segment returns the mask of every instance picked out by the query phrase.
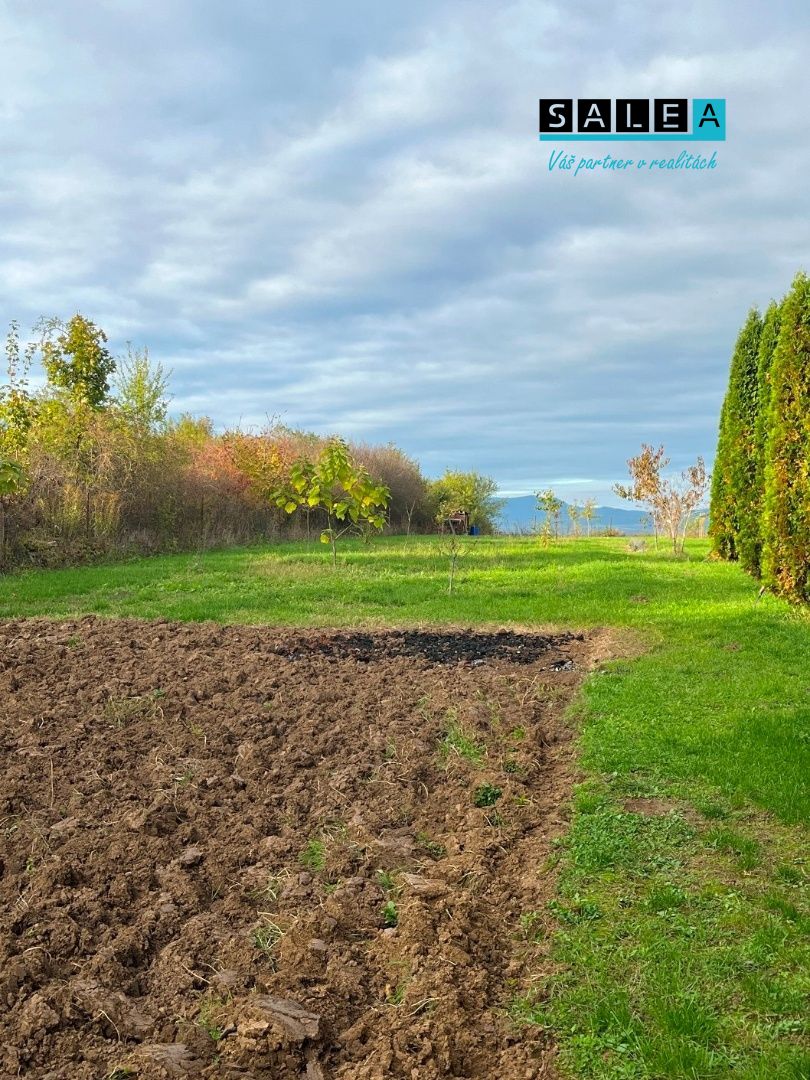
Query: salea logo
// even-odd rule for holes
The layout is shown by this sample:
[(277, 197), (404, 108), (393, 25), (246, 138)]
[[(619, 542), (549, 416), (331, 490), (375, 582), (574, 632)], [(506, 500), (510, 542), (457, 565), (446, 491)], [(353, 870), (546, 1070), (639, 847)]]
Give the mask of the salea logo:
[(546, 141), (725, 141), (726, 125), (725, 98), (712, 98), (596, 99), (570, 99), (560, 98), (539, 100), (539, 139)]

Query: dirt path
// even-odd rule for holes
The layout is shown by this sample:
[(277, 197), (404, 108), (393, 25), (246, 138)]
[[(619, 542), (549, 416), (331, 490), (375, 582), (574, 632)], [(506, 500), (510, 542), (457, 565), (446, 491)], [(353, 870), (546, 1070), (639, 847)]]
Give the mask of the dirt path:
[(553, 1051), (537, 1027), (518, 1027), (506, 1013), (544, 953), (541, 916), (554, 887), (548, 858), (562, 830), (571, 781), (570, 734), (561, 716), (586, 671), (605, 651), (603, 638), (507, 634), (316, 632), (84, 619), (0, 623), (0, 751), (0, 1076), (84, 1080), (189, 1076), (375, 1080), (446, 1077), (498, 1080), (552, 1077)]

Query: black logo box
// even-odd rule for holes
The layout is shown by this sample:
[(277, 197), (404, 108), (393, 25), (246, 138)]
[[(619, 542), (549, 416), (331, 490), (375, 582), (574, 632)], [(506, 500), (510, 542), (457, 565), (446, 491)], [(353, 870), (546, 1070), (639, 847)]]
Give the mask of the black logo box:
[(653, 99), (652, 128), (649, 99), (616, 99), (614, 112), (612, 99), (539, 99), (539, 133), (554, 134), (576, 133), (592, 134), (616, 132), (621, 134), (646, 133), (688, 132), (688, 99), (657, 99)]

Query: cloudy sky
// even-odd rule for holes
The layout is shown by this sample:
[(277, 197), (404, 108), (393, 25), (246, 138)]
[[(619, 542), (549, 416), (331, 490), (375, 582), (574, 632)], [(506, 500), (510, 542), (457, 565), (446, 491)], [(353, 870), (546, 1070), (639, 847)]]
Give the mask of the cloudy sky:
[[(433, 476), (447, 467), (484, 470), (511, 494), (554, 484), (565, 497), (605, 496), (641, 441), (664, 442), (678, 468), (700, 453), (711, 459), (731, 345), (748, 307), (784, 292), (796, 270), (810, 265), (809, 10), (806, 0), (663, 2), (652, 0), (365, 2), (234, 0), (0, 0), (0, 274), (3, 322), (81, 311), (106, 328), (116, 352), (132, 340), (173, 370), (174, 410), (210, 414), (218, 425), (261, 425), (269, 415), (299, 427), (402, 445)], [(537, 98), (649, 96), (727, 97), (728, 135), (713, 172), (569, 175), (548, 171), (549, 148), (537, 140)]]

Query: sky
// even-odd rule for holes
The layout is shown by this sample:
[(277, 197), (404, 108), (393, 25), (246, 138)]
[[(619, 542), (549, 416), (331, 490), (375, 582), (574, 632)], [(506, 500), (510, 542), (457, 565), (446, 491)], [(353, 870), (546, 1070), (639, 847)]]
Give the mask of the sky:
[[(664, 443), (677, 470), (701, 454), (711, 463), (733, 341), (749, 307), (783, 295), (810, 251), (810, 8), (805, 0), (665, 2), (659, 0), (354, 2), (269, 3), (265, 0), (0, 0), (0, 317), (31, 326), (40, 315), (84, 314), (106, 329), (114, 353), (131, 341), (172, 371), (173, 411), (210, 415), (218, 427), (260, 428), (271, 417), (300, 428), (402, 446), (433, 477), (448, 468), (486, 472), (509, 495), (554, 486), (562, 496), (617, 503), (609, 492), (642, 442)], [(537, 139), (537, 99), (555, 97), (726, 97), (728, 133), (712, 172), (566, 173), (548, 170), (549, 146)]]

